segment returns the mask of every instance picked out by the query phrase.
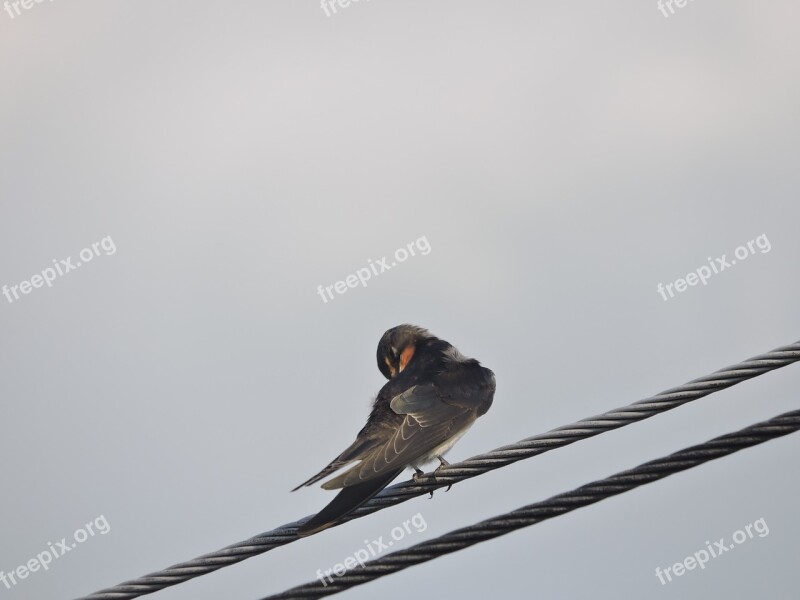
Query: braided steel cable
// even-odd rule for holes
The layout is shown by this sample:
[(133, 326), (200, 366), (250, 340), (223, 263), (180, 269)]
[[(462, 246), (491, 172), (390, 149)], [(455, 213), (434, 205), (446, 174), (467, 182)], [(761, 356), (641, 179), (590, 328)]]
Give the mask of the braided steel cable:
[[(342, 523), (361, 517), (435, 490), (571, 443), (645, 419), (776, 369), (800, 361), (800, 341), (752, 358), (632, 404), (552, 430), (439, 469), (435, 474), (426, 474), (414, 482), (408, 481), (389, 487), (343, 519)], [(310, 515), (296, 521), (199, 557), (82, 597), (76, 600), (130, 600), (237, 563), (297, 540), (297, 529)]]
[(371, 561), (337, 576), (322, 578), (260, 600), (309, 600), (331, 595), (407, 568), (567, 513), (710, 461), (788, 434), (800, 430), (800, 410), (795, 410), (740, 430), (685, 449), (550, 498), (448, 533), (433, 539)]

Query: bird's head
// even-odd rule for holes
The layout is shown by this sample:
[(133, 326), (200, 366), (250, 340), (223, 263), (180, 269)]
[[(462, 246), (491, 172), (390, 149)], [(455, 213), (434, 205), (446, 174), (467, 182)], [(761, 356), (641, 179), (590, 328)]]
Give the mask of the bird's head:
[(425, 329), (411, 324), (403, 324), (387, 330), (382, 337), (377, 347), (377, 363), (380, 370), (387, 379), (393, 379), (402, 372), (413, 358), (415, 353), (420, 345), (434, 337)]

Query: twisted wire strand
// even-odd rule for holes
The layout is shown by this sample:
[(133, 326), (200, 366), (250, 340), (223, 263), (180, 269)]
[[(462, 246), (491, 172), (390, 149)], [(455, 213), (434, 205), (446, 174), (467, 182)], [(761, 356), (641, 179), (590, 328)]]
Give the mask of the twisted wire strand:
[(713, 460), (785, 435), (800, 430), (800, 410), (795, 410), (740, 430), (685, 449), (547, 499), (448, 533), (433, 539), (387, 555), (345, 572), (342, 576), (325, 577), (274, 595), (267, 596), (260, 600), (309, 600), (331, 595), (407, 568), (567, 513)]
[[(387, 488), (342, 520), (342, 524), (427, 493), (563, 446), (640, 421), (771, 371), (800, 361), (800, 341), (757, 356), (626, 406), (543, 433), (442, 468), (434, 474), (430, 473), (419, 478), (416, 482), (406, 481)], [(312, 515), (303, 518), (205, 555), (129, 581), (93, 593), (76, 600), (130, 600), (215, 571), (297, 540), (297, 528)]]

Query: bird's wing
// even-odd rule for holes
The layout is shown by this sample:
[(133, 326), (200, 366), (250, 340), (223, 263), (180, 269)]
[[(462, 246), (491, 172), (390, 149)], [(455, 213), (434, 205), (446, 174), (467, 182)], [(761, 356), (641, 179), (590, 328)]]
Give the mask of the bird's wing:
[(356, 485), (398, 469), (402, 469), (446, 442), (451, 436), (459, 432), (477, 418), (476, 409), (486, 398), (477, 390), (459, 386), (450, 393), (444, 392), (440, 386), (430, 383), (414, 386), (393, 398), (389, 405), (395, 413), (405, 416), (399, 427), (385, 429), (384, 438), (361, 452), (359, 463), (341, 475), (323, 484), (323, 489), (334, 489)]
[(364, 451), (372, 442), (372, 440), (358, 438), (351, 446), (344, 450), (341, 454), (318, 473), (296, 487), (291, 491), (296, 491), (302, 487), (311, 485), (353, 462), (359, 458), (359, 453)]

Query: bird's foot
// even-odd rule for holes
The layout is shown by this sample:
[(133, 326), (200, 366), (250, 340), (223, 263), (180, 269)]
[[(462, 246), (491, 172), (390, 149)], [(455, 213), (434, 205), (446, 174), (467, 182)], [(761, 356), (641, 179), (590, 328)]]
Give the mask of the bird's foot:
[[(437, 458), (440, 462), (440, 466), (435, 469), (434, 474), (435, 475), (437, 474), (442, 467), (449, 466), (450, 464), (449, 462), (445, 460), (442, 456), (438, 455), (434, 458)], [(452, 484), (451, 483), (445, 491), (447, 491), (446, 492), (450, 490), (452, 486)]]
[[(424, 476), (424, 472), (418, 468), (417, 467), (413, 467), (415, 471), (415, 472), (412, 476), (412, 481), (416, 483), (421, 478)], [(430, 500), (433, 496), (433, 491), (431, 491), (430, 494), (429, 498)]]

